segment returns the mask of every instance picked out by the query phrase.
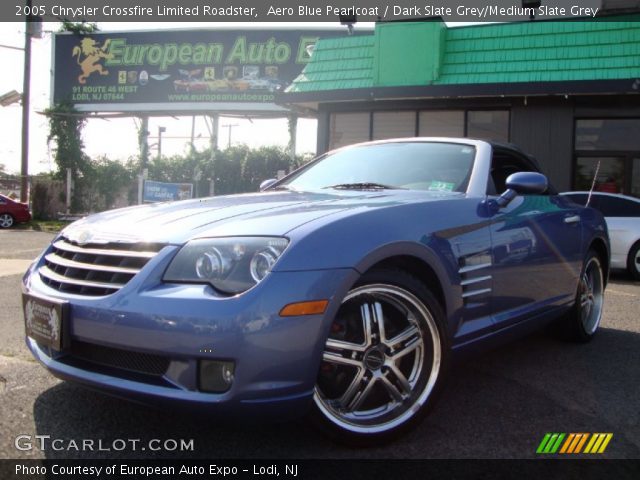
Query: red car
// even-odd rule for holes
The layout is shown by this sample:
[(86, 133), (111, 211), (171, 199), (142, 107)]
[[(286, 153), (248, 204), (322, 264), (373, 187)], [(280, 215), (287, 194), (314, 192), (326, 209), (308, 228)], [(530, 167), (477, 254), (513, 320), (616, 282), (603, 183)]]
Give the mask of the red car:
[(31, 214), (28, 205), (13, 200), (6, 196), (0, 194), (0, 228), (9, 228), (16, 223), (27, 222), (31, 220)]

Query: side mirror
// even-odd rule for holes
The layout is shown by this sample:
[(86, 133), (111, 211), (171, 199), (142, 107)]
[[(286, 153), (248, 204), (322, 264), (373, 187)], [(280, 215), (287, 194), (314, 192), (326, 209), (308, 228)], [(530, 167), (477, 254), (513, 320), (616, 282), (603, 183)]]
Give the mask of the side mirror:
[(272, 185), (277, 182), (277, 179), (271, 178), (273, 179), (267, 179), (260, 183), (259, 187), (259, 191), (263, 191), (270, 187)]
[(505, 185), (507, 189), (497, 200), (497, 205), (501, 208), (505, 207), (519, 194), (542, 194), (548, 189), (548, 181), (545, 175), (535, 172), (517, 172), (509, 176), (506, 180)]

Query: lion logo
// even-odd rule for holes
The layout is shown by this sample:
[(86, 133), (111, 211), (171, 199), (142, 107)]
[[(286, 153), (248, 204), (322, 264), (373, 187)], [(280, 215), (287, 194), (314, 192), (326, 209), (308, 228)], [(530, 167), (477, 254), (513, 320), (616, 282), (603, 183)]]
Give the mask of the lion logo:
[(51, 308), (49, 312), (48, 324), (49, 324), (51, 338), (55, 343), (59, 339), (60, 331), (60, 320), (55, 308)]
[[(78, 83), (85, 84), (87, 79), (92, 73), (97, 72), (101, 75), (108, 75), (109, 71), (104, 69), (102, 65), (98, 63), (101, 59), (109, 59), (113, 58), (113, 54), (107, 53), (107, 49), (111, 39), (106, 39), (103, 45), (99, 46), (93, 38), (85, 38), (81, 40), (80, 46), (74, 46), (72, 53), (72, 57), (77, 57), (77, 62), (82, 70), (82, 74), (78, 76)], [(83, 55), (85, 60), (80, 60)]]
[(34, 307), (33, 303), (30, 299), (26, 304), (25, 313), (27, 330), (32, 331), (34, 323), (34, 316), (35, 318)]

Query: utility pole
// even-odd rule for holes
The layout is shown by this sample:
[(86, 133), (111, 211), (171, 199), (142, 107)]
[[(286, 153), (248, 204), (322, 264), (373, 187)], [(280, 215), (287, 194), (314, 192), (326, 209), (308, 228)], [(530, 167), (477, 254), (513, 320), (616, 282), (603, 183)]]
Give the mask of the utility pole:
[(190, 147), (192, 153), (195, 149), (194, 143), (195, 139), (195, 131), (196, 117), (194, 114), (192, 117), (191, 132), (190, 143)]
[(289, 171), (292, 171), (294, 167), (296, 151), (297, 129), (297, 124), (298, 118), (296, 114), (291, 114), (288, 118), (289, 141), (288, 146), (289, 153), (291, 166)]
[(234, 127), (238, 127), (240, 125), (236, 124), (229, 124), (225, 125), (222, 125), (222, 128), (227, 128), (228, 130), (228, 144), (227, 148), (229, 148), (231, 144), (232, 130)]
[(158, 141), (157, 145), (158, 149), (158, 153), (157, 157), (159, 161), (160, 160), (162, 155), (162, 134), (166, 131), (166, 127), (162, 126), (158, 126)]
[(219, 127), (219, 114), (215, 113), (211, 115), (210, 141), (210, 146), (212, 151), (217, 150), (219, 143), (218, 133)]
[(143, 204), (143, 198), (144, 180), (146, 179), (148, 171), (148, 150), (149, 152), (148, 139), (149, 132), (148, 117), (143, 115), (140, 119), (139, 143), (141, 170), (138, 179), (138, 204)]
[(29, 155), (29, 119), (30, 97), (31, 54), (31, 24), (33, 17), (31, 14), (32, 0), (26, 0), (26, 6), (27, 14), (25, 22), (25, 36), (23, 81), (22, 104), (22, 132), (21, 155), (21, 184), (20, 201), (24, 203), (28, 203), (28, 191), (29, 181), (28, 183), (29, 167), (28, 163)]
[(210, 139), (210, 152), (211, 172), (211, 176), (209, 180), (209, 196), (215, 196), (215, 159), (218, 148), (219, 113), (213, 113), (210, 117), (204, 116), (205, 122), (209, 131)]

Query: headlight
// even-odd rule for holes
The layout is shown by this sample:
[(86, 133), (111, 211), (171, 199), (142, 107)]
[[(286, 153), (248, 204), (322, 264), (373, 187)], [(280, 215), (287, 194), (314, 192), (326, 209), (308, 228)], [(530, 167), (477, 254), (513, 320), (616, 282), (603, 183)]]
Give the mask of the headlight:
[(169, 266), (162, 279), (168, 282), (209, 283), (216, 289), (225, 293), (235, 294), (243, 292), (260, 282), (271, 270), (287, 246), (289, 240), (279, 237), (226, 237), (192, 240), (182, 247)]

